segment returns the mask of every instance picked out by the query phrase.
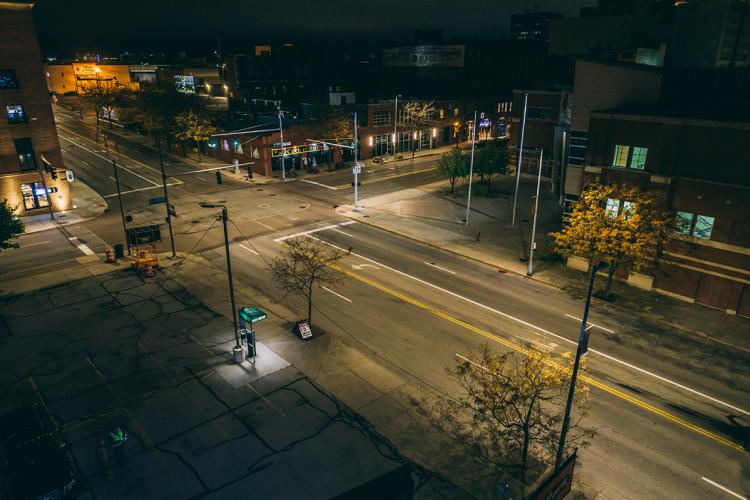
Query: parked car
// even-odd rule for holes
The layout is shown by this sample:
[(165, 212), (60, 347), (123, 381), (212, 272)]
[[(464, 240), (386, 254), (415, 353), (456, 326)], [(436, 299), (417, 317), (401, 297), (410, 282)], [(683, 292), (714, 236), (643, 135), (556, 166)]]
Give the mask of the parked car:
[(48, 417), (40, 407), (35, 404), (4, 414), (0, 418), (0, 469), (4, 488), (9, 498), (21, 500), (71, 498), (76, 494), (79, 488), (79, 482), (76, 470), (71, 461), (65, 445), (52, 430)]

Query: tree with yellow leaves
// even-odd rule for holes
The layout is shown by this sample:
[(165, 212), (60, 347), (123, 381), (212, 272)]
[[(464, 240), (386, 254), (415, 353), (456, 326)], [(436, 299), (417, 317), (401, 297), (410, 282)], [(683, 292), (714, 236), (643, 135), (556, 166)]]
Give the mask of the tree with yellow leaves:
[[(519, 353), (496, 354), (485, 345), (479, 353), (460, 358), (455, 369), (451, 371), (464, 391), (458, 398), (438, 405), (435, 422), (444, 430), (459, 435), (460, 442), (470, 449), (476, 457), (489, 466), (494, 483), (492, 489), (501, 481), (507, 481), (510, 474), (517, 482), (515, 489), (521, 491), (553, 462), (557, 449), (567, 391), (570, 383), (570, 359), (555, 357), (551, 352), (530, 347)], [(586, 446), (595, 431), (580, 426), (581, 418), (586, 415), (589, 390), (584, 377), (580, 377), (576, 386), (575, 413), (571, 421), (567, 446), (571, 448)]]
[(665, 208), (662, 196), (652, 191), (644, 191), (636, 187), (627, 185), (608, 185), (592, 184), (583, 191), (572, 212), (566, 219), (563, 228), (558, 232), (549, 234), (554, 239), (555, 251), (565, 257), (577, 256), (589, 259), (592, 266), (605, 261), (609, 266), (607, 287), (604, 295), (611, 298), (611, 287), (616, 268), (621, 264), (628, 263), (638, 270), (648, 270), (657, 264), (661, 249), (670, 237), (670, 231), (673, 225), (673, 214)]

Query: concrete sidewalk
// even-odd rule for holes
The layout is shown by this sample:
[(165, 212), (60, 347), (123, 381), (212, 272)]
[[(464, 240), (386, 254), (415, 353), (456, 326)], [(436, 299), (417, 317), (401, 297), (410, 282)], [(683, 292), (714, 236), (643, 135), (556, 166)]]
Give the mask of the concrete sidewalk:
[[(360, 212), (354, 212), (351, 205), (337, 207), (338, 214), (398, 235), (552, 286), (576, 298), (583, 296), (588, 276), (565, 266), (561, 259), (552, 253), (548, 233), (559, 229), (561, 211), (548, 183), (542, 185), (536, 235), (533, 277), (527, 277), (532, 218), (531, 213), (531, 200), (536, 188), (536, 178), (522, 177), (517, 206), (518, 226), (511, 226), (514, 180), (512, 176), (503, 176), (493, 182), (492, 196), (472, 196), (469, 224), (466, 224), (466, 184), (459, 186), (454, 194), (450, 194), (447, 181), (360, 200)], [(750, 340), (748, 320), (695, 304), (690, 304), (651, 292), (644, 292), (616, 280), (612, 288), (618, 299), (613, 303), (594, 299), (598, 310), (652, 324), (744, 352), (750, 354)]]
[(37, 215), (22, 217), (25, 228), (24, 234), (27, 234), (50, 229), (60, 226), (64, 226), (84, 222), (102, 215), (108, 208), (107, 202), (95, 191), (77, 178), (75, 181), (69, 184), (70, 193), (73, 204), (73, 209), (54, 213), (55, 220), (52, 220), (48, 212)]

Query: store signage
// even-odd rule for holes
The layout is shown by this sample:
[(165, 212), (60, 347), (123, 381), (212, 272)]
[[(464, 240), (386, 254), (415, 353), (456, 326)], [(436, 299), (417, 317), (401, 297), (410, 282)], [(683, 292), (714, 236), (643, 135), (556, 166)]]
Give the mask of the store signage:
[[(330, 147), (326, 144), (315, 143), (306, 145), (285, 147), (283, 149), (283, 155), (285, 156), (298, 155), (330, 150)], [(282, 153), (282, 148), (272, 148), (272, 157), (281, 157)]]

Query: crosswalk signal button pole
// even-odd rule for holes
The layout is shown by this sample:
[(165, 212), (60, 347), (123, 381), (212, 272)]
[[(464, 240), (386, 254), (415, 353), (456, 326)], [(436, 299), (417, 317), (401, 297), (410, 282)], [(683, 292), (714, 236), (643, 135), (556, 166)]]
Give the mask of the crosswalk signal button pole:
[(221, 172), (218, 170), (217, 169), (215, 173), (216, 175), (216, 180), (217, 184), (223, 184)]

